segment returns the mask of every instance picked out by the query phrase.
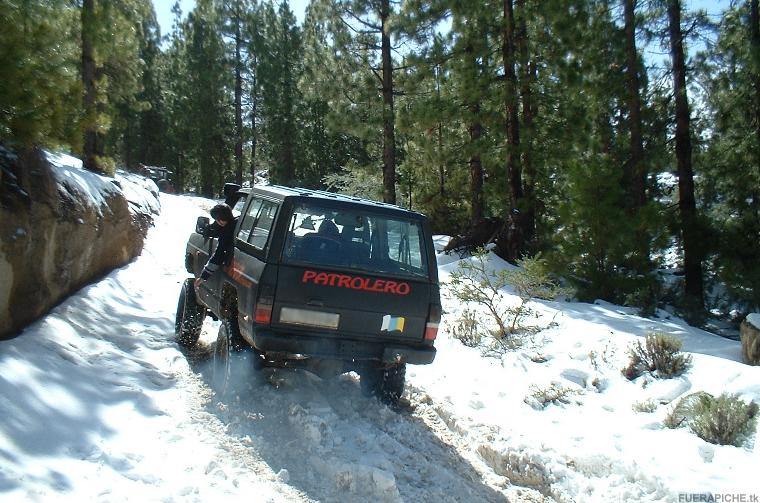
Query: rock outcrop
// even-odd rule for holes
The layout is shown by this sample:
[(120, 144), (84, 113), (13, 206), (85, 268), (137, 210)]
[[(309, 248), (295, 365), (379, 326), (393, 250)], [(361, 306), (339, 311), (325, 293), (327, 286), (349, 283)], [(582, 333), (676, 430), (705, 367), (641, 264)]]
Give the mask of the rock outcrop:
[(752, 365), (760, 365), (760, 314), (756, 313), (748, 316), (741, 324), (740, 329), (740, 333), (742, 348), (742, 356), (744, 363)]
[(110, 179), (73, 167), (62, 168), (51, 165), (48, 154), (38, 150), (28, 151), (18, 156), (0, 147), (0, 274), (0, 338), (11, 336), (82, 286), (127, 263), (141, 253), (145, 236), (152, 222), (151, 212), (132, 209), (117, 179)]

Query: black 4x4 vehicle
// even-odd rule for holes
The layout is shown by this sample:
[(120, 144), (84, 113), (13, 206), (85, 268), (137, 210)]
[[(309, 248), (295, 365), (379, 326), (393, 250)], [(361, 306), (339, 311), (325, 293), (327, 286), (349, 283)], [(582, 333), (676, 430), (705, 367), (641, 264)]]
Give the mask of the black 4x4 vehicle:
[[(353, 370), (360, 374), (362, 391), (394, 403), (403, 392), (406, 364), (429, 364), (436, 357), (434, 345), (441, 313), (437, 270), (430, 227), (424, 215), (383, 203), (312, 190), (271, 186), (243, 189), (233, 184), (225, 185), (226, 201), (238, 216), (232, 263), (215, 273), (195, 291), (192, 277), (186, 280), (180, 295), (175, 325), (178, 342), (189, 347), (197, 342), (206, 313), (222, 321), (214, 353), (213, 386), (224, 395), (231, 381), (230, 355), (246, 349), (255, 370), (267, 366), (295, 366), (304, 368), (326, 377)], [(204, 236), (209, 219), (201, 216), (186, 248), (186, 270), (198, 277), (215, 246), (216, 239)]]

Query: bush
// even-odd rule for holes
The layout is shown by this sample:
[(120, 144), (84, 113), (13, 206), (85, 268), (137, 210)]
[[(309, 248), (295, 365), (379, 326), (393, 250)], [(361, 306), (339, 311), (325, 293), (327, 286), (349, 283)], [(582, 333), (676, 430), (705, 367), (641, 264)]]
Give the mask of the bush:
[[(451, 274), (451, 295), (461, 302), (472, 302), (484, 307), (497, 326), (496, 339), (504, 339), (526, 328), (521, 326), (521, 322), (533, 312), (526, 304), (534, 298), (553, 299), (562, 292), (549, 276), (548, 270), (543, 260), (539, 257), (518, 261), (519, 268), (512, 271), (502, 270), (494, 272), (487, 269), (487, 250), (479, 249), (473, 255), (474, 260), (461, 262), (457, 271)], [(501, 290), (510, 284), (521, 300), (517, 306), (503, 307), (504, 300)]]
[(693, 418), (689, 423), (691, 430), (702, 439), (713, 444), (739, 446), (744, 438), (754, 432), (755, 428), (758, 405), (752, 401), (748, 404), (734, 395), (723, 393), (717, 398), (704, 398), (696, 402), (692, 409)]
[(645, 372), (656, 373), (659, 378), (670, 378), (679, 375), (690, 367), (692, 360), (691, 356), (680, 353), (682, 342), (677, 337), (662, 333), (651, 333), (646, 336), (644, 345), (639, 341), (629, 349), (630, 359), (629, 365), (621, 371), (627, 378), (632, 380)]
[(748, 404), (734, 395), (724, 393), (717, 398), (705, 392), (699, 392), (684, 397), (665, 418), (664, 425), (669, 428), (677, 428), (685, 423), (698, 436), (704, 440), (714, 444), (739, 446), (746, 437), (754, 432), (756, 424), (758, 409), (758, 405), (752, 401)]
[(657, 407), (657, 403), (650, 399), (640, 402), (636, 402), (632, 405), (632, 409), (637, 412), (648, 413), (652, 413), (656, 411)]
[(468, 309), (465, 309), (459, 318), (455, 321), (450, 330), (453, 337), (459, 340), (466, 346), (471, 347), (475, 347), (479, 346), (483, 338), (482, 330), (476, 312)]
[(546, 408), (550, 403), (561, 404), (569, 404), (571, 401), (571, 397), (582, 394), (582, 391), (562, 386), (556, 383), (552, 383), (548, 388), (540, 388), (534, 384), (530, 388), (532, 392), (531, 395), (527, 396), (524, 401), (528, 404), (537, 409), (541, 409)]

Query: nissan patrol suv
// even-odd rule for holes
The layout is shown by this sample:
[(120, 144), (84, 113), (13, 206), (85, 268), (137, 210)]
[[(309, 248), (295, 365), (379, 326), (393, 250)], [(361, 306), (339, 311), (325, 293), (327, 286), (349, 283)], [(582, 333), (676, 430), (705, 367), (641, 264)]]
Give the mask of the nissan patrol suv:
[(394, 404), (403, 392), (406, 364), (431, 364), (436, 354), (434, 345), (441, 313), (438, 278), (430, 227), (424, 215), (384, 203), (319, 191), (270, 185), (242, 189), (236, 184), (225, 184), (224, 195), (237, 218), (232, 261), (194, 289), (194, 278), (200, 275), (218, 240), (206, 235), (209, 219), (201, 216), (187, 244), (185, 260), (187, 271), (195, 276), (185, 281), (179, 297), (175, 329), (178, 343), (188, 347), (197, 343), (206, 314), (221, 321), (213, 357), (212, 386), (223, 396), (235, 379), (231, 367), (238, 359), (258, 370), (266, 366), (305, 368), (325, 378), (353, 370), (359, 374), (362, 391)]

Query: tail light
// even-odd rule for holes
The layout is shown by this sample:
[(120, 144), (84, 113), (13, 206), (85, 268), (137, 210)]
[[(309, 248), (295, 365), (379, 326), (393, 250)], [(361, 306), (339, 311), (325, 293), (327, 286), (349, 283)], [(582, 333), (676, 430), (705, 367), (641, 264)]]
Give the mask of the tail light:
[(258, 297), (256, 302), (254, 311), (255, 315), (255, 322), (258, 324), (269, 325), (271, 321), (274, 297), (274, 288), (269, 285), (260, 285), (259, 290)]
[(440, 321), (442, 312), (440, 305), (434, 304), (430, 304), (428, 316), (426, 325), (425, 330), (424, 339), (428, 341), (433, 341), (436, 339)]

